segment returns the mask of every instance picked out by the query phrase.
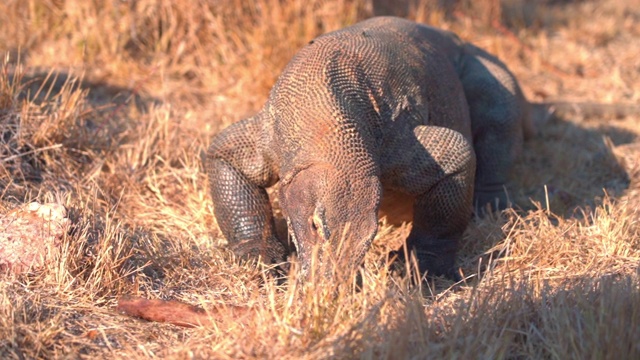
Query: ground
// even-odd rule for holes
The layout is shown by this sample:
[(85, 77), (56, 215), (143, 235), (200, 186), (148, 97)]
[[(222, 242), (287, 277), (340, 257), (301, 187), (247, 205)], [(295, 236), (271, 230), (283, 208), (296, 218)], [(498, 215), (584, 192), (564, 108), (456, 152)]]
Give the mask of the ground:
[[(436, 0), (212, 1), (122, 1), (37, 0), (0, 2), (0, 49), (4, 49), (0, 89), (0, 217), (33, 201), (64, 204), (72, 226), (48, 265), (23, 273), (0, 273), (0, 358), (15, 358), (413, 358), (640, 358), (640, 230), (638, 210), (640, 203), (640, 116), (586, 115), (578, 111), (555, 115), (526, 146), (508, 187), (515, 209), (474, 220), (468, 229), (457, 261), (466, 281), (456, 286), (442, 279), (412, 287), (411, 269), (389, 273), (382, 255), (407, 235), (407, 228), (382, 225), (362, 272), (362, 286), (336, 288), (318, 278), (303, 286), (293, 279), (283, 284), (272, 281), (257, 266), (234, 262), (216, 225), (200, 158), (212, 136), (228, 125), (254, 113), (264, 102), (271, 86), (291, 56), (311, 38), (376, 14), (393, 14), (447, 28), (502, 58), (518, 77), (527, 96), (532, 102), (555, 101), (638, 104), (640, 93), (640, 1), (591, 1), (457, 0), (444, 7)], [(183, 301), (211, 311), (212, 325), (190, 329), (124, 317), (114, 310), (116, 299), (124, 294)], [(238, 316), (234, 305), (252, 307), (250, 313)]]

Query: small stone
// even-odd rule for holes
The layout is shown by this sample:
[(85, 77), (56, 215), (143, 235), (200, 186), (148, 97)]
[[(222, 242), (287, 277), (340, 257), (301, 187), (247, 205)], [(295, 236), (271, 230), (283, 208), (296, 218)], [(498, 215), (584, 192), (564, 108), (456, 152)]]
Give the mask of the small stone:
[(67, 217), (67, 211), (63, 205), (55, 203), (41, 204), (37, 202), (33, 202), (0, 216), (0, 270), (19, 273), (44, 266), (47, 260), (59, 253), (61, 241), (69, 229), (70, 221)]

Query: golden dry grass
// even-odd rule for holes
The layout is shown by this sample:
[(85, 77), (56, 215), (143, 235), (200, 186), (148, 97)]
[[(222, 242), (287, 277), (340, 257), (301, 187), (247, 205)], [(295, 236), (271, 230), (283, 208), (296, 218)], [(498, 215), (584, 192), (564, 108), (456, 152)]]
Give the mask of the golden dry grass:
[[(287, 286), (273, 283), (255, 266), (237, 264), (218, 245), (223, 241), (214, 220), (200, 157), (214, 133), (259, 109), (283, 66), (300, 47), (315, 36), (376, 14), (397, 14), (450, 29), (501, 57), (518, 76), (529, 99), (637, 103), (640, 99), (640, 5), (638, 1), (457, 1), (457, 7), (440, 7), (437, 0), (375, 1), (363, 0), (259, 1), (124, 1), (34, 0), (0, 2), (0, 48), (6, 52), (0, 73), (0, 215), (30, 200), (61, 202), (70, 209), (74, 228), (64, 240), (62, 252), (48, 267), (20, 275), (0, 274), (0, 358), (9, 358), (445, 358), (640, 358), (640, 227), (638, 220), (640, 165), (639, 116), (623, 118), (586, 118), (579, 113), (552, 119), (526, 147), (509, 188), (517, 208), (470, 224), (458, 262), (468, 280), (457, 288), (443, 280), (416, 290), (409, 277), (387, 272), (382, 254), (408, 234), (406, 228), (383, 225), (362, 271), (363, 289), (346, 286), (338, 289), (319, 278), (301, 288), (294, 280)], [(116, 297), (126, 294), (178, 300), (220, 310), (215, 325), (190, 330), (123, 317), (114, 311)], [(233, 305), (250, 305), (255, 311), (240, 319), (231, 317)]]

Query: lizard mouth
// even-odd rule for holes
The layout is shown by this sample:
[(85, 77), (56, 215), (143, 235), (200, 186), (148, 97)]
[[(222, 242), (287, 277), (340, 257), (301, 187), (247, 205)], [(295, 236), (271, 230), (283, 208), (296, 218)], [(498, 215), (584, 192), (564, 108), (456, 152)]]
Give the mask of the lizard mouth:
[(324, 277), (331, 277), (334, 275), (343, 276), (350, 272), (349, 270), (358, 268), (364, 262), (364, 258), (367, 251), (376, 234), (375, 232), (369, 235), (363, 240), (353, 241), (348, 230), (349, 226), (344, 230), (342, 239), (338, 241), (339, 245), (335, 244), (338, 247), (331, 247), (331, 240), (324, 243), (317, 249), (307, 242), (305, 246), (305, 239), (299, 239), (296, 235), (291, 219), (287, 216), (286, 221), (289, 230), (288, 232), (290, 241), (294, 244), (300, 264), (301, 274), (303, 278), (313, 273), (312, 268), (318, 266)]
[(290, 240), (294, 244), (298, 259), (300, 260), (301, 270), (302, 275), (304, 278), (309, 271), (309, 259), (307, 259), (307, 254), (304, 253), (306, 249), (303, 245), (298, 239), (293, 228), (291, 219), (288, 216), (286, 219), (288, 229), (288, 233)]
[(299, 243), (296, 236), (294, 231), (291, 229), (293, 229), (291, 220), (288, 216), (286, 219), (286, 221), (288, 230), (288, 234), (295, 247), (297, 252), (299, 253), (300, 252), (300, 248)]

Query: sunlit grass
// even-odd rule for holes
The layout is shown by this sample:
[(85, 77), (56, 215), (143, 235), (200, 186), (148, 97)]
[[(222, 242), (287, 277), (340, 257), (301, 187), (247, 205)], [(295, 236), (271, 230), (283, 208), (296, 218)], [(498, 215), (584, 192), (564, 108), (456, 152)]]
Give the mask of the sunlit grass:
[[(501, 57), (518, 76), (529, 99), (538, 101), (559, 99), (598, 102), (639, 103), (637, 57), (640, 32), (638, 7), (614, 0), (554, 6), (521, 1), (459, 1), (459, 8), (440, 8), (435, 0), (397, 1), (338, 0), (322, 1), (82, 1), (37, 0), (0, 2), (0, 46), (9, 56), (0, 70), (0, 215), (32, 200), (65, 204), (74, 226), (62, 243), (61, 253), (49, 265), (26, 274), (0, 274), (0, 358), (114, 357), (244, 358), (639, 358), (640, 310), (640, 228), (638, 224), (640, 151), (635, 142), (640, 132), (638, 117), (585, 119), (580, 113), (552, 119), (526, 147), (508, 190), (517, 208), (474, 221), (467, 230), (457, 262), (466, 281), (456, 285), (441, 279), (415, 287), (410, 266), (389, 273), (384, 255), (408, 234), (408, 227), (391, 227), (384, 222), (360, 272), (362, 286), (349, 281), (341, 287), (320, 277), (302, 284), (294, 277), (281, 285), (253, 264), (238, 264), (219, 244), (224, 243), (214, 218), (200, 157), (214, 134), (230, 124), (253, 113), (263, 104), (274, 81), (292, 55), (313, 37), (376, 14), (393, 13), (448, 28)], [(125, 295), (178, 300), (205, 308), (214, 320), (209, 326), (187, 329), (120, 316), (114, 309), (117, 297)], [(240, 317), (235, 306), (252, 309)]]

